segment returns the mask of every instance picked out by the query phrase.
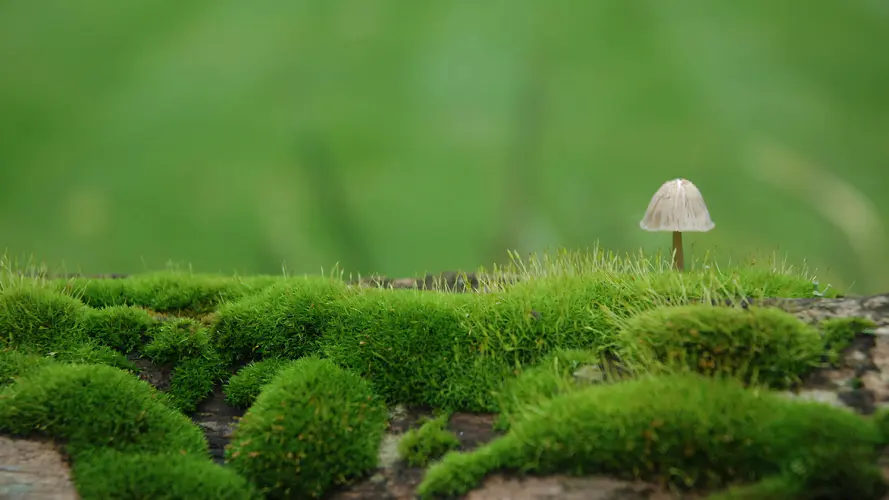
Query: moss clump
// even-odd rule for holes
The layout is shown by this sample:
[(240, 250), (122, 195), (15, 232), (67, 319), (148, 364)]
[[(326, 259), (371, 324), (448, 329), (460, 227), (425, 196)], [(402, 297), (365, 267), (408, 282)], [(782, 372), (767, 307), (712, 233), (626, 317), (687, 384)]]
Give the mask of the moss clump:
[(209, 331), (198, 321), (187, 318), (175, 318), (161, 324), (144, 350), (143, 354), (158, 364), (173, 363), (181, 359), (190, 359), (204, 354), (208, 349), (212, 349)]
[(155, 363), (173, 365), (168, 394), (172, 403), (183, 412), (191, 412), (195, 410), (198, 403), (212, 393), (216, 383), (224, 375), (223, 364), (212, 343), (209, 331), (199, 321), (187, 318), (177, 318), (162, 323), (145, 349), (143, 353)]
[(446, 413), (425, 422), (418, 428), (409, 430), (400, 440), (398, 444), (398, 452), (401, 459), (411, 466), (424, 467), (432, 460), (438, 459), (446, 453), (459, 447), (460, 441), (456, 436), (445, 428), (450, 415)]
[[(98, 308), (123, 305), (144, 307), (158, 312), (186, 312), (197, 314), (209, 312), (215, 309), (218, 305), (227, 301), (236, 300), (253, 291), (257, 287), (251, 282), (245, 282), (236, 278), (192, 273), (172, 270), (137, 275), (121, 279), (100, 279), (78, 278), (56, 281), (56, 288), (80, 295), (82, 301), (88, 305)], [(256, 281), (260, 288), (266, 284)]]
[(386, 409), (375, 396), (366, 381), (326, 360), (308, 356), (281, 371), (264, 389), (241, 421), (226, 452), (226, 463), (258, 486), (270, 498), (295, 498), (318, 497), (334, 486), (365, 473), (376, 465), (378, 452), (386, 424)]
[(749, 383), (759, 383), (778, 388), (785, 388), (798, 382), (801, 376), (820, 365), (825, 346), (819, 332), (790, 314), (779, 309), (751, 307), (747, 309), (699, 304), (674, 307), (662, 307), (640, 313), (625, 322), (619, 336), (622, 357), (632, 363), (649, 366), (657, 362), (665, 364), (668, 368), (686, 369), (709, 375), (721, 374), (735, 376)]
[(499, 353), (480, 352), (476, 338), (468, 334), (464, 320), (467, 314), (473, 314), (475, 301), (492, 300), (479, 294), (457, 294), (409, 290), (387, 290), (374, 288), (340, 301), (332, 309), (329, 327), (321, 340), (323, 355), (369, 380), (377, 393), (391, 403), (423, 405), (447, 409), (484, 409), (490, 407), (492, 399), (491, 391), (512, 371)]
[(81, 500), (105, 500), (115, 498), (121, 499), (126, 498), (200, 500), (251, 500), (260, 498), (251, 484), (245, 479), (232, 471), (215, 464), (208, 459), (191, 455), (167, 454), (123, 453), (112, 451), (103, 451), (76, 461), (73, 468), (73, 477)]
[(219, 351), (225, 361), (234, 364), (270, 357), (281, 357), (295, 359), (316, 352), (316, 341), (325, 329), (328, 305), (349, 292), (343, 282), (325, 278), (306, 278), (304, 279), (283, 281), (259, 293), (220, 307), (212, 326)]
[(138, 307), (130, 306), (111, 306), (100, 309), (89, 309), (84, 319), (84, 327), (88, 336), (107, 346), (124, 353), (129, 353), (142, 346), (145, 341), (151, 336), (158, 322), (150, 313)]
[(520, 417), (525, 410), (535, 408), (541, 403), (557, 395), (583, 388), (587, 384), (578, 384), (573, 373), (582, 366), (598, 369), (600, 355), (590, 350), (574, 349), (570, 350), (558, 349), (548, 355), (538, 364), (523, 371), (516, 377), (510, 378), (503, 384), (503, 388), (498, 394), (499, 412), (496, 427), (500, 429), (507, 429), (512, 421)]
[(711, 378), (689, 373), (594, 386), (564, 394), (543, 403), (537, 411), (516, 422), (506, 435), (470, 453), (450, 453), (428, 471), (417, 492), (423, 498), (464, 494), (492, 471), (536, 473), (605, 474), (628, 479), (659, 480), (680, 488), (716, 488), (781, 475), (791, 481), (814, 487), (822, 482), (820, 475), (828, 474), (836, 491), (856, 491), (856, 484), (872, 482), (871, 465), (875, 465), (882, 436), (870, 421), (845, 410), (818, 403), (797, 401), (763, 390), (746, 389), (740, 381), (730, 378)]
[(207, 456), (207, 444), (201, 431), (189, 419), (166, 406), (156, 398), (156, 390), (145, 382), (122, 370), (100, 365), (50, 364), (28, 372), (13, 384), (0, 390), (0, 433), (28, 436), (44, 436), (66, 443), (66, 451), (75, 458), (82, 454), (105, 448), (127, 451), (190, 453)]
[(273, 380), (280, 371), (294, 363), (294, 361), (282, 358), (268, 358), (261, 361), (252, 362), (241, 369), (229, 379), (224, 388), (227, 402), (236, 407), (247, 408), (254, 402), (264, 386)]
[(9, 346), (28, 349), (42, 354), (70, 346), (84, 339), (81, 321), (87, 309), (79, 300), (44, 287), (23, 285), (5, 289), (0, 294), (0, 347)]

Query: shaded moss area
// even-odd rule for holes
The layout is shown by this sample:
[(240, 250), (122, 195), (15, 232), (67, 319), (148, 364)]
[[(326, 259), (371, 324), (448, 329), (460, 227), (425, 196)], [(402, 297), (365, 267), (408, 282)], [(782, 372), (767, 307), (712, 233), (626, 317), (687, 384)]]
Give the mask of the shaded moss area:
[[(641, 260), (620, 261), (598, 255), (563, 254), (503, 270), (468, 293), (355, 286), (335, 277), (225, 277), (168, 271), (121, 279), (0, 282), (0, 433), (51, 438), (65, 445), (83, 498), (126, 497), (137, 490), (186, 498), (270, 498), (323, 496), (374, 471), (389, 408), (398, 405), (433, 407), (442, 413), (401, 438), (399, 454), (408, 465), (430, 467), (420, 492), (430, 498), (468, 491), (492, 471), (584, 474), (599, 473), (664, 482), (681, 489), (718, 490), (724, 498), (838, 498), (840, 486), (867, 500), (885, 487), (874, 472), (878, 448), (889, 441), (885, 412), (868, 418), (821, 405), (783, 399), (774, 391), (794, 387), (808, 374), (838, 361), (843, 350), (875, 325), (855, 317), (809, 325), (778, 309), (748, 305), (764, 297), (812, 298), (824, 294), (804, 275), (755, 268), (727, 271), (711, 268), (680, 273)], [(227, 402), (246, 411), (220, 468), (208, 460), (206, 439), (188, 417), (220, 384)], [(471, 453), (455, 453), (459, 440), (444, 428), (452, 411), (494, 412), (507, 435)], [(161, 391), (147, 384), (151, 369), (170, 374)]]

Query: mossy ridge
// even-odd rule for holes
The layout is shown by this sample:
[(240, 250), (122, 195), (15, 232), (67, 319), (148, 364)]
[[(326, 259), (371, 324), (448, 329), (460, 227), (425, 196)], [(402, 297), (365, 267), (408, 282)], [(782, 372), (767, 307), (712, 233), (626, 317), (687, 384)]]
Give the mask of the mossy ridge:
[(45, 436), (64, 443), (66, 452), (74, 458), (107, 448), (119, 450), (160, 453), (188, 453), (206, 457), (208, 453), (207, 443), (202, 432), (188, 418), (164, 404), (155, 388), (125, 371), (102, 365), (52, 363), (29, 371), (0, 391), (0, 432), (22, 436)]
[(226, 463), (252, 481), (268, 498), (319, 497), (337, 485), (364, 474), (376, 466), (379, 448), (385, 429), (387, 417), (384, 406), (364, 379), (337, 366), (328, 360), (310, 356), (301, 359), (283, 370), (264, 389), (240, 422), (226, 451)]
[[(818, 403), (796, 401), (768, 391), (745, 388), (740, 381), (729, 378), (710, 378), (692, 374), (643, 378), (566, 393), (544, 402), (537, 411), (516, 422), (506, 435), (470, 453), (450, 453), (429, 469), (417, 492), (423, 498), (441, 498), (468, 492), (493, 470), (538, 474), (565, 473), (579, 475), (602, 474), (631, 479), (660, 480), (679, 488), (712, 489), (739, 483), (749, 483), (777, 475), (811, 488), (832, 486), (834, 491), (853, 491), (861, 484), (873, 485), (873, 470), (884, 438), (871, 421), (845, 410)], [(831, 470), (826, 484), (818, 478)]]
[(79, 278), (59, 279), (52, 282), (55, 289), (66, 292), (78, 297), (86, 304), (98, 308), (117, 306), (137, 306), (163, 313), (174, 313), (178, 315), (193, 315), (211, 312), (224, 302), (235, 300), (262, 290), (282, 278), (274, 276), (255, 276), (244, 278), (207, 274), (202, 274), (173, 270), (148, 273), (117, 279), (101, 279)]

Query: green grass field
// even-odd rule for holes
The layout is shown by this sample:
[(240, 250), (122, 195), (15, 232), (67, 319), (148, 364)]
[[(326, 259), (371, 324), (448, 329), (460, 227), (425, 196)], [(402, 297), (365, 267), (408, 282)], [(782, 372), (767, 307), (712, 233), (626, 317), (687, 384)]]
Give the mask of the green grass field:
[(456, 1), (430, 4), (402, 0), (230, 3), (196, 0), (122, 3), (5, 0), (0, 5), (0, 242), (11, 255), (29, 255), (85, 272), (135, 272), (162, 268), (169, 258), (207, 272), (278, 273), (284, 261), (290, 271), (314, 273), (340, 262), (347, 270), (402, 275), (458, 268), (468, 269), (507, 257), (504, 250), (601, 244), (614, 250), (668, 249), (669, 235), (645, 233), (637, 226), (651, 195), (667, 179), (686, 176), (701, 188), (717, 226), (712, 233), (688, 236), (687, 258), (700, 257), (706, 247), (724, 261), (777, 251), (819, 270), (819, 279), (861, 294), (889, 289), (888, 197), (889, 77), (889, 8), (879, 0), (715, 3), (699, 0), (606, 2)]

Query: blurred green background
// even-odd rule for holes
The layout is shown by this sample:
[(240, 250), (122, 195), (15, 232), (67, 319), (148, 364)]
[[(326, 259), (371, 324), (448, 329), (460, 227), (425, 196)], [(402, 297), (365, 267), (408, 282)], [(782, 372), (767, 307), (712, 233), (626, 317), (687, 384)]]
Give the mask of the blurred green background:
[(618, 251), (669, 249), (670, 235), (642, 231), (638, 224), (651, 197), (662, 183), (677, 176), (691, 179), (702, 191), (717, 227), (712, 232), (687, 236), (687, 260), (713, 249), (725, 261), (775, 251), (819, 269), (819, 278), (863, 293), (889, 291), (889, 196), (889, 2), (882, 0), (703, 1), (453, 0), (445, 3), (396, 0), (212, 1), (0, 0), (0, 236), (8, 254), (34, 256), (72, 271), (125, 273), (162, 268), (169, 259), (208, 272), (278, 272), (284, 262), (290, 271), (315, 273), (339, 263), (348, 271), (399, 276), (475, 267), (505, 260), (507, 248), (525, 252), (557, 246), (601, 246)]

